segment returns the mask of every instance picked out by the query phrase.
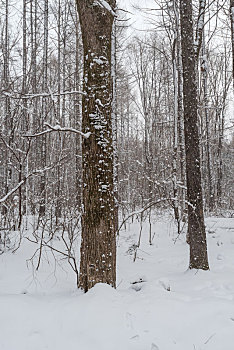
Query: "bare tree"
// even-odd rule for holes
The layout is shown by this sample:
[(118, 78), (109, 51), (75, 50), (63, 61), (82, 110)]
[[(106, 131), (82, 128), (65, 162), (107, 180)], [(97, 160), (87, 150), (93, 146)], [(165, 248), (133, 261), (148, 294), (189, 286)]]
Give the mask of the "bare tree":
[[(49, 17), (48, 10), (48, 0), (44, 0), (44, 36), (43, 59), (43, 71), (42, 84), (43, 92), (45, 92), (47, 87), (48, 73), (48, 15)], [(46, 197), (46, 176), (44, 173), (41, 175), (40, 184), (40, 199), (39, 216), (41, 217), (45, 215)], [(40, 149), (41, 147), (41, 163), (42, 167), (46, 167), (46, 134), (41, 137)], [(45, 98), (43, 98), (42, 103), (42, 107), (41, 128), (43, 128), (46, 119), (47, 107)]]
[(192, 0), (185, 1), (180, 0), (181, 29), (182, 47), (183, 77), (184, 118), (185, 128), (186, 169), (187, 181), (188, 213), (188, 232), (190, 244), (190, 262), (189, 267), (192, 268), (208, 270), (209, 266), (208, 263), (206, 237), (204, 221), (203, 205), (201, 179), (200, 162), (198, 123), (198, 109), (197, 90), (196, 67), (196, 59), (194, 47), (193, 34)]
[(116, 262), (115, 221), (114, 217), (115, 211), (113, 180), (113, 158), (112, 135), (112, 102), (111, 45), (115, 0), (103, 1), (78, 0), (77, 5), (82, 33), (84, 56), (84, 81), (83, 88), (85, 94), (82, 101), (82, 128), (84, 133), (91, 132), (89, 139), (83, 140), (82, 148), (83, 166), (83, 202), (81, 255), (79, 287), (86, 291), (99, 282), (107, 283), (115, 287), (116, 282)]
[(230, 11), (231, 25), (231, 29), (232, 45), (232, 52), (233, 56), (232, 61), (233, 59), (232, 63), (233, 71), (233, 89), (234, 89), (234, 0), (230, 0)]

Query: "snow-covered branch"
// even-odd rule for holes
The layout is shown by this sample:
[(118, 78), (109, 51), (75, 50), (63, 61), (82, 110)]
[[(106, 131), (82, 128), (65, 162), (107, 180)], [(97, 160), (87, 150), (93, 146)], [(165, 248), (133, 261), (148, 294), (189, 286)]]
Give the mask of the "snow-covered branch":
[(7, 193), (4, 197), (0, 198), (0, 203), (2, 203), (4, 202), (13, 194), (31, 177), (34, 175), (40, 174), (52, 169), (53, 168), (59, 165), (61, 163), (57, 163), (57, 164), (52, 165), (48, 167), (46, 167), (42, 169), (38, 169), (26, 175), (22, 181), (21, 181), (11, 190)]
[(115, 17), (116, 15), (115, 11), (113, 10), (107, 1), (103, 0), (95, 0), (93, 4), (97, 6), (100, 6), (104, 8), (105, 9)]
[(57, 125), (53, 126), (48, 123), (43, 124), (49, 128), (41, 132), (31, 135), (24, 135), (24, 137), (32, 138), (35, 137), (41, 136), (48, 133), (55, 132), (72, 132), (78, 134), (87, 139), (90, 137), (91, 133), (91, 132), (84, 133), (79, 130), (69, 127), (62, 127), (59, 125)]
[(49, 125), (51, 124), (45, 123), (45, 127), (46, 126), (53, 131), (59, 131), (68, 132), (72, 132), (78, 134), (87, 139), (90, 137), (91, 133), (91, 132), (84, 133), (79, 130), (69, 127), (62, 127), (59, 125), (53, 126)]
[(44, 92), (36, 94), (21, 94), (17, 92), (11, 93), (10, 93), (6, 91), (1, 91), (0, 95), (1, 94), (10, 98), (17, 99), (15, 100), (22, 99), (31, 99), (45, 97), (49, 97), (53, 96), (54, 97), (70, 95), (76, 94), (85, 95), (85, 92), (83, 92), (78, 90), (74, 90), (72, 91), (66, 91), (58, 93), (59, 92), (51, 93), (53, 92), (46, 93)]

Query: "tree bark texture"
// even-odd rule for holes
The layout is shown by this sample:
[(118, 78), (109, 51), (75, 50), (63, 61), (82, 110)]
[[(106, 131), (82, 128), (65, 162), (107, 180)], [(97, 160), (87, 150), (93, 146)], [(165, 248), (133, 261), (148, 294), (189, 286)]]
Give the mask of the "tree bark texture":
[(188, 212), (188, 232), (190, 244), (190, 262), (189, 267), (191, 268), (207, 270), (209, 267), (208, 262), (206, 237), (204, 221), (203, 204), (201, 181), (200, 160), (200, 152), (198, 126), (198, 116), (197, 112), (198, 108), (197, 95), (196, 68), (196, 59), (194, 47), (193, 34), (192, 7), (192, 0), (180, 0), (181, 28), (182, 50), (183, 76), (184, 115), (185, 131), (186, 170), (187, 182)]
[(112, 114), (112, 87), (111, 64), (111, 40), (114, 15), (112, 10), (115, 5), (115, 1), (77, 0), (77, 5), (82, 34), (84, 57), (83, 90), (85, 94), (82, 101), (82, 129), (83, 133), (91, 132), (89, 139), (84, 139), (82, 145), (83, 189), (82, 237), (79, 287), (86, 292), (96, 284), (100, 282), (109, 284), (114, 287), (116, 283), (116, 255), (115, 208), (113, 179)]

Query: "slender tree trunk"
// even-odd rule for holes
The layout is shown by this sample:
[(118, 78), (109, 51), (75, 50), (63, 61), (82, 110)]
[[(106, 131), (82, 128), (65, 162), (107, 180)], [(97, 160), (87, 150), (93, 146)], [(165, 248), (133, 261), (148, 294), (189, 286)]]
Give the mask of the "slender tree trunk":
[[(57, 109), (57, 113), (56, 118), (58, 123), (60, 124), (61, 122), (61, 95), (60, 97), (61, 89), (61, 4), (60, 0), (58, 0), (58, 9), (57, 30), (58, 52), (57, 56), (58, 64), (58, 88)], [(55, 193), (56, 193), (55, 204), (55, 210), (56, 226), (58, 223), (59, 219), (61, 216), (61, 207), (62, 205), (60, 196), (61, 194), (61, 186), (60, 175), (61, 177), (60, 171), (60, 167), (57, 167), (57, 181)], [(57, 144), (60, 145), (60, 135), (57, 135)], [(59, 161), (59, 156), (60, 152), (58, 152), (58, 157), (57, 161)]]
[[(22, 86), (22, 93), (23, 97), (26, 94), (27, 90), (27, 5), (26, 0), (23, 0), (23, 60), (22, 69), (23, 73)], [(19, 204), (18, 208), (19, 212), (19, 216), (18, 229), (20, 229), (22, 223), (23, 217), (23, 215), (26, 211), (25, 205), (26, 203), (26, 185), (23, 186), (20, 186), (19, 191)], [(24, 98), (22, 103), (23, 105), (22, 115), (21, 128), (21, 132), (25, 134), (28, 129), (28, 112), (27, 114), (28, 107), (28, 103), (26, 98)], [(25, 167), (23, 166), (22, 161), (20, 161), (19, 170), (19, 182), (20, 182), (22, 178), (25, 171)], [(26, 148), (26, 142), (27, 141), (23, 140), (23, 149), (25, 152)]]
[(173, 162), (172, 166), (173, 178), (173, 192), (174, 196), (173, 203), (175, 220), (177, 221), (178, 231), (179, 234), (180, 232), (180, 218), (179, 209), (178, 194), (177, 173), (177, 168), (178, 146), (178, 73), (176, 59), (176, 51), (177, 39), (177, 35), (175, 34), (172, 57), (173, 66), (173, 70), (174, 92), (174, 127), (173, 148)]
[[(48, 71), (48, 15), (48, 0), (44, 0), (44, 37), (43, 60), (43, 80), (42, 85), (43, 89), (43, 93), (45, 93), (47, 89)], [(46, 195), (46, 177), (45, 173), (41, 175), (40, 184), (40, 200), (39, 213), (39, 217), (43, 217), (45, 215)], [(41, 164), (42, 168), (46, 166), (46, 135), (42, 135), (41, 138)], [(44, 126), (44, 124), (46, 116), (47, 110), (46, 104), (46, 100), (44, 97), (42, 100), (42, 109), (41, 126), (41, 130)]]
[(214, 205), (213, 182), (213, 179), (211, 165), (210, 139), (209, 121), (208, 100), (208, 84), (207, 79), (208, 81), (207, 72), (207, 64), (205, 48), (205, 42), (203, 38), (202, 47), (202, 74), (203, 96), (203, 102), (205, 118), (205, 123), (206, 145), (206, 160), (207, 172), (208, 198), (207, 203), (209, 210), (213, 211)]
[(104, 1), (78, 0), (77, 4), (82, 33), (84, 56), (84, 94), (82, 103), (82, 126), (83, 132), (91, 132), (91, 136), (83, 141), (82, 147), (83, 165), (83, 201), (81, 254), (79, 287), (86, 291), (99, 282), (107, 283), (115, 287), (116, 283), (116, 257), (115, 207), (113, 177), (112, 117), (112, 91), (111, 62), (111, 42), (113, 18), (113, 12), (110, 8), (115, 6), (115, 0)]
[[(31, 77), (31, 85), (32, 93), (36, 95), (37, 89), (37, 63), (38, 43), (37, 45), (38, 39), (37, 35), (38, 27), (38, 7), (37, 0), (30, 0), (30, 19), (31, 43), (30, 47), (31, 55), (31, 64), (32, 70)], [(39, 126), (38, 105), (38, 99), (36, 98), (31, 101), (32, 111), (32, 122), (31, 126), (33, 131), (39, 130), (40, 124)], [(32, 152), (34, 156), (29, 163), (34, 170), (37, 166), (37, 163), (40, 158), (40, 141), (38, 138), (32, 146)], [(38, 182), (34, 180), (34, 181), (29, 180), (27, 186), (31, 187), (32, 191), (30, 191), (33, 198), (38, 196), (38, 188), (37, 190)], [(32, 214), (35, 214), (35, 204), (32, 200), (33, 205), (31, 206)]]
[(195, 56), (198, 64), (198, 60), (201, 48), (202, 47), (203, 37), (204, 28), (205, 18), (206, 0), (199, 0), (199, 8), (197, 24), (196, 28), (196, 32), (195, 49)]
[(186, 207), (185, 203), (186, 199), (186, 171), (185, 148), (184, 125), (184, 121), (183, 98), (183, 70), (182, 65), (181, 42), (181, 36), (179, 32), (179, 19), (177, 19), (178, 23), (177, 28), (177, 65), (178, 91), (178, 142), (180, 159), (180, 163), (181, 185), (182, 183), (181, 190), (181, 217), (184, 222), (185, 216)]
[[(3, 60), (3, 84), (5, 91), (9, 90), (10, 81), (9, 62), (10, 64), (9, 31), (9, 1), (7, 0), (5, 2), (5, 24), (4, 37)], [(14, 134), (13, 125), (13, 119), (11, 109), (11, 104), (10, 97), (6, 94), (4, 106), (5, 113), (4, 124), (3, 122), (4, 133), (9, 146), (11, 146), (13, 139), (13, 132)], [(10, 164), (11, 162), (11, 154), (7, 147), (6, 149), (4, 157), (4, 190), (6, 195), (9, 190), (10, 184), (12, 177), (12, 168)], [(3, 214), (6, 215), (8, 210), (6, 206), (3, 206)]]
[(222, 91), (222, 104), (221, 102), (222, 107), (221, 108), (218, 112), (218, 139), (217, 160), (217, 201), (218, 207), (221, 207), (222, 203), (222, 199), (223, 195), (222, 191), (223, 179), (223, 153), (224, 135), (225, 113), (226, 106), (229, 86), (231, 82), (228, 77), (228, 63), (226, 47), (225, 46), (224, 57), (224, 66), (222, 70), (223, 70), (224, 78), (224, 83)]
[[(77, 207), (80, 209), (82, 205), (81, 202), (81, 192), (82, 184), (81, 173), (81, 169), (82, 165), (80, 156), (81, 152), (81, 141), (79, 137), (76, 137), (76, 145), (75, 143), (76, 151), (76, 195)], [(81, 46), (80, 33), (78, 21), (77, 17), (76, 32), (76, 41), (75, 74), (75, 89), (77, 92), (80, 88), (81, 76), (80, 70), (81, 64), (81, 55), (79, 51), (80, 51)], [(79, 129), (81, 124), (81, 110), (80, 105), (81, 101), (80, 94), (76, 94), (74, 97), (75, 111), (75, 126), (78, 130)], [(77, 16), (78, 17), (78, 13)]]
[(187, 181), (188, 213), (188, 232), (190, 244), (190, 262), (189, 267), (192, 268), (207, 270), (209, 267), (208, 263), (206, 237), (204, 221), (203, 205), (201, 179), (200, 162), (198, 123), (198, 110), (197, 91), (196, 68), (196, 61), (193, 38), (192, 2), (192, 0), (180, 0), (181, 27), (182, 49), (183, 77), (184, 114), (185, 132), (186, 169)]
[(234, 93), (234, 0), (230, 0), (230, 10), (231, 26), (231, 30), (232, 46), (232, 64), (233, 80), (233, 95)]
[(222, 203), (222, 190), (223, 168), (222, 152), (223, 144), (223, 140), (224, 120), (224, 115), (221, 110), (219, 113), (218, 130), (218, 140), (217, 159), (217, 203), (218, 207), (221, 207)]

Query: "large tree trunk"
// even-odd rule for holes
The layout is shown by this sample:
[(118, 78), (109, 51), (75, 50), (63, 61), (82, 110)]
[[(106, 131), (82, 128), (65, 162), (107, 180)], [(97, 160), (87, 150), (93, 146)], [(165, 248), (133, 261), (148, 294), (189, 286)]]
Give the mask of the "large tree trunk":
[(188, 208), (188, 232), (190, 244), (190, 262), (189, 267), (192, 268), (208, 270), (209, 266), (208, 263), (206, 237), (204, 221), (202, 192), (201, 181), (199, 142), (198, 121), (197, 109), (198, 110), (197, 93), (196, 62), (193, 37), (192, 4), (192, 0), (180, 0), (181, 26), (182, 50), (183, 76), (184, 113), (185, 133), (186, 166), (187, 186)]
[(115, 229), (115, 207), (113, 185), (113, 158), (112, 135), (112, 120), (111, 116), (112, 108), (111, 46), (112, 27), (114, 18), (112, 9), (115, 4), (114, 0), (105, 1), (83, 0), (77, 0), (77, 4), (82, 33), (84, 56), (84, 94), (82, 104), (82, 128), (84, 133), (91, 132), (91, 136), (82, 142), (83, 172), (83, 202), (81, 254), (79, 287), (86, 291), (99, 282), (107, 283), (115, 287), (116, 281), (116, 252)]

